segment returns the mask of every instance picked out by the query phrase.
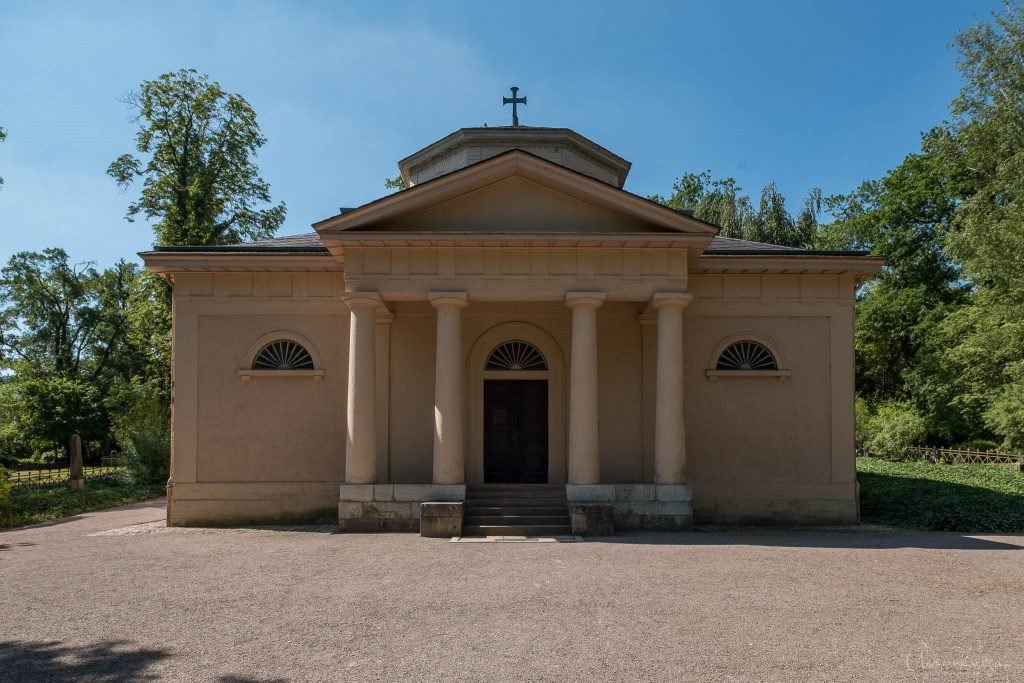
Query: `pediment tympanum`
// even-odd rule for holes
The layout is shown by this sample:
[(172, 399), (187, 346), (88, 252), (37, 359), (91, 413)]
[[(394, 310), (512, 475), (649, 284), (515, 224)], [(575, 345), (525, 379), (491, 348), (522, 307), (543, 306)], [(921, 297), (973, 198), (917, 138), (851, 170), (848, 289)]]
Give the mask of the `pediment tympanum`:
[[(403, 233), (407, 232), (509, 234), (546, 233), (606, 234), (669, 233), (708, 242), (718, 230), (713, 226), (520, 150), (513, 150), (389, 196), (313, 225), (329, 248), (333, 241), (358, 241), (366, 238), (353, 232)], [(386, 234), (380, 234), (380, 239), (390, 239)]]

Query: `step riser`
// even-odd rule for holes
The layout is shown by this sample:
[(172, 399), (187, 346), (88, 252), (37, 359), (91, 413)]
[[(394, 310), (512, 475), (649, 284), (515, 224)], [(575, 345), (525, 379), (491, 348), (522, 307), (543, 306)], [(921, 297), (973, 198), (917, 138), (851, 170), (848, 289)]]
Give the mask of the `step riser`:
[(567, 506), (467, 506), (465, 508), (465, 516), (494, 516), (498, 515), (511, 516), (567, 516)]
[(539, 496), (537, 495), (523, 496), (503, 494), (497, 494), (493, 496), (476, 496), (470, 495), (466, 496), (466, 502), (475, 501), (540, 501), (560, 503), (566, 503), (569, 501), (563, 496)]
[(543, 516), (514, 516), (484, 515), (478, 516), (467, 516), (464, 520), (464, 524), (473, 525), (497, 525), (526, 526), (569, 525), (570, 521), (567, 515)]
[(492, 491), (514, 491), (535, 492), (539, 491), (546, 492), (550, 492), (554, 491), (561, 492), (565, 491), (565, 485), (517, 485), (511, 484), (507, 485), (499, 484), (491, 485), (477, 485), (467, 486), (467, 492)]
[(571, 534), (571, 527), (567, 525), (549, 525), (533, 527), (527, 526), (472, 525), (464, 525), (463, 536), (558, 536)]

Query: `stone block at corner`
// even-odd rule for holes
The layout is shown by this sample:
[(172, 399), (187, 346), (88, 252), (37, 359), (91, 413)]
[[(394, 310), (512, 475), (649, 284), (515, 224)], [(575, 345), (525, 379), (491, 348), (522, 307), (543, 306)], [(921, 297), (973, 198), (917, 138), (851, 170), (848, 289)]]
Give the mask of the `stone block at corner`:
[(420, 535), (424, 537), (441, 538), (447, 538), (461, 536), (463, 523), (464, 509), (464, 504), (460, 502), (425, 502), (420, 505)]
[(374, 500), (374, 491), (375, 485), (371, 484), (340, 484), (339, 500), (349, 502), (370, 502)]
[(570, 504), (570, 512), (572, 531), (574, 535), (589, 536), (610, 536), (614, 534), (614, 515), (613, 506), (608, 504), (575, 504)]
[(567, 498), (570, 502), (589, 503), (602, 503), (614, 501), (616, 496), (616, 489), (615, 485), (587, 484), (567, 484), (566, 489)]
[(376, 501), (387, 502), (395, 500), (394, 489), (394, 484), (375, 484), (373, 492), (373, 500)]
[(339, 520), (353, 520), (362, 518), (364, 515), (364, 505), (360, 502), (349, 502), (343, 501), (338, 503), (338, 514)]
[(692, 500), (692, 491), (689, 485), (682, 484), (657, 484), (655, 487), (655, 500), (663, 502), (687, 502)]
[(442, 484), (394, 484), (394, 500), (408, 502), (449, 501), (461, 501), (465, 499), (465, 485), (459, 484), (448, 485)]
[(615, 500), (620, 502), (627, 501), (649, 501), (655, 499), (655, 484), (615, 484)]

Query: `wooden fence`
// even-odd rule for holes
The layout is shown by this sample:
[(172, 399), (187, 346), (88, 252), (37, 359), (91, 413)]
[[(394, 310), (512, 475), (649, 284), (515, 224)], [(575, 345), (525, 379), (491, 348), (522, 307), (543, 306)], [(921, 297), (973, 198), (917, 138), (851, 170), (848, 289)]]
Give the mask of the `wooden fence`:
[(929, 461), (934, 462), (976, 464), (997, 464), (1014, 466), (1018, 469), (1024, 468), (1024, 455), (1018, 454), (935, 447), (909, 447), (908, 452), (908, 459)]
[[(8, 477), (11, 484), (15, 486), (38, 487), (48, 487), (66, 484), (70, 479), (70, 469), (66, 466), (59, 466), (55, 466), (29, 470), (14, 470), (8, 472)], [(107, 464), (99, 466), (87, 466), (83, 468), (84, 475), (87, 481), (91, 478), (104, 478), (121, 474), (125, 469), (120, 466)]]

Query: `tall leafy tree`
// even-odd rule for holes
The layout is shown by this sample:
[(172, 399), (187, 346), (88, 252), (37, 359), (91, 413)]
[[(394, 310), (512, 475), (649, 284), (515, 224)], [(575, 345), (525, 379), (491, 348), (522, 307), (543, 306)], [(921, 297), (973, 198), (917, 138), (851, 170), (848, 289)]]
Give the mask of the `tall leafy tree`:
[[(935, 154), (925, 151), (907, 156), (902, 164), (880, 180), (868, 181), (849, 194), (829, 197), (827, 203), (834, 220), (820, 227), (817, 241), (822, 247), (842, 249), (866, 249), (889, 260), (881, 275), (863, 289), (857, 304), (858, 323), (856, 336), (858, 393), (875, 405), (888, 401), (909, 401), (927, 417), (931, 438), (952, 441), (976, 435), (960, 411), (950, 410), (949, 382), (941, 378), (941, 348), (936, 344), (944, 318), (967, 301), (968, 293), (957, 266), (944, 247), (953, 223), (958, 200), (966, 190), (965, 179), (956, 173), (950, 174)], [(935, 132), (925, 135), (924, 148), (929, 148)]]
[(144, 383), (146, 396), (168, 397), (169, 327), (162, 281), (124, 260), (101, 272), (89, 264), (74, 264), (62, 249), (48, 249), (41, 253), (25, 252), (14, 255), (0, 272), (0, 417), (7, 426), (0, 431), (0, 449), (21, 451), (27, 442), (63, 447), (71, 433), (79, 432), (86, 441), (108, 444), (115, 415), (129, 411), (138, 386)]
[(951, 346), (946, 355), (947, 365), (954, 369), (958, 404), (981, 413), (987, 427), (1003, 438), (1006, 446), (1024, 449), (1024, 229), (1024, 95), (1024, 6), (1009, 2), (1003, 11), (957, 35), (954, 43), (959, 51), (958, 67), (964, 83), (952, 106), (952, 117), (932, 144), (948, 168), (967, 174), (972, 187), (958, 207), (948, 249), (963, 262), (963, 273), (975, 285), (975, 305), (957, 312), (947, 324)]
[(157, 245), (214, 245), (271, 237), (284, 221), (286, 208), (283, 202), (272, 206), (269, 184), (261, 177), (254, 158), (266, 141), (256, 120), (256, 113), (242, 96), (225, 92), (218, 83), (192, 69), (183, 69), (142, 83), (140, 90), (124, 97), (139, 124), (136, 139), (137, 155), (124, 154), (111, 163), (107, 171), (124, 189), (139, 178), (143, 183), (139, 198), (129, 204), (126, 218), (132, 222), (139, 214), (154, 222)]

